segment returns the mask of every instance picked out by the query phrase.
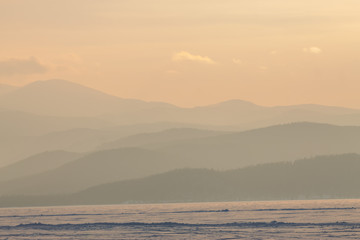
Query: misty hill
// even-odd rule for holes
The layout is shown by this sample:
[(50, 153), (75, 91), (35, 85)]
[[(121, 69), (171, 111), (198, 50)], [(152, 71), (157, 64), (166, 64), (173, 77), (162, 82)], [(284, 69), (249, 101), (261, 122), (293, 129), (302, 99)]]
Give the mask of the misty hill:
[[(220, 129), (223, 127), (192, 125), (194, 124), (172, 123), (158, 123), (140, 124), (100, 127), (106, 126), (107, 122), (91, 118), (78, 118), (52, 117), (40, 116), (16, 112), (0, 112), (0, 116), (4, 116), (0, 120), (0, 142), (2, 146), (0, 153), (0, 166), (13, 163), (29, 156), (46, 151), (63, 150), (67, 151), (84, 152), (95, 150), (102, 150), (99, 146), (112, 141), (136, 134), (143, 133), (151, 134), (160, 131), (164, 131), (169, 128), (182, 128), (207, 127), (211, 129)], [(174, 132), (175, 138), (185, 138), (186, 133), (183, 137), (179, 131), (179, 133)], [(122, 144), (124, 146), (132, 146), (141, 145), (139, 141), (138, 145), (134, 143)], [(213, 134), (203, 130), (204, 136)], [(197, 133), (192, 134), (188, 131), (189, 137), (194, 137)], [(118, 148), (116, 147), (106, 147), (103, 149)], [(160, 141), (154, 138), (152, 142)], [(85, 126), (81, 128), (78, 126)]]
[[(123, 131), (123, 129), (119, 128), (115, 130), (105, 129), (98, 129), (78, 128), (65, 131), (55, 132), (33, 138), (28, 138), (21, 143), (17, 142), (17, 146), (21, 146), (22, 152), (35, 153), (46, 151), (61, 150), (80, 152), (90, 152), (96, 149), (102, 150), (107, 149), (112, 149), (124, 147), (134, 147), (152, 143), (165, 142), (177, 139), (183, 139), (219, 135), (223, 133), (221, 132), (193, 129), (170, 129), (159, 132), (151, 132), (142, 134), (138, 134), (125, 137), (127, 133), (131, 133), (131, 129), (127, 129)], [(99, 149), (99, 145), (103, 145), (105, 147)], [(117, 140), (113, 142), (116, 138)]]
[(43, 115), (60, 116), (70, 116), (74, 117), (95, 116), (105, 114), (113, 113), (118, 111), (122, 113), (137, 110), (155, 107), (157, 106), (166, 107), (171, 107), (171, 104), (159, 103), (149, 103), (138, 100), (128, 99), (123, 99), (103, 93), (99, 91), (74, 83), (63, 80), (54, 79), (52, 80), (34, 82), (27, 85), (0, 97), (0, 108), (21, 111)]
[(182, 156), (192, 161), (192, 167), (224, 169), (232, 169), (255, 164), (282, 161), (290, 161), (296, 159), (320, 155), (338, 154), (351, 152), (360, 153), (360, 127), (340, 126), (305, 122), (303, 123), (298, 123), (279, 125), (242, 132), (181, 141), (160, 144), (151, 148), (177, 156)]
[(211, 136), (220, 135), (224, 134), (224, 132), (216, 131), (203, 130), (190, 128), (174, 128), (168, 129), (163, 131), (151, 133), (145, 133), (133, 135), (119, 139), (115, 141), (106, 143), (100, 146), (99, 149), (110, 149), (126, 147), (135, 147), (151, 145), (171, 142), (173, 141), (182, 140), (191, 141), (191, 139), (200, 138)]
[(0, 84), (0, 96), (11, 92), (17, 89), (17, 87), (9, 85), (4, 84)]
[(44, 115), (74, 117), (95, 116), (119, 124), (133, 124), (163, 122), (178, 122), (191, 124), (210, 125), (225, 125), (237, 126), (238, 129), (249, 129), (284, 123), (303, 121), (318, 122), (343, 125), (360, 125), (360, 110), (337, 107), (316, 105), (304, 105), (269, 107), (260, 106), (252, 103), (240, 100), (232, 100), (212, 105), (190, 108), (182, 108), (174, 106), (170, 104), (155, 102), (148, 102), (132, 99), (124, 99), (106, 94), (99, 91), (70, 82), (62, 80), (49, 80), (47, 81), (38, 81), (17, 89), (0, 97), (0, 108), (11, 110), (20, 111)]
[(32, 149), (37, 149), (37, 151), (41, 151), (61, 149), (63, 150), (81, 152), (87, 152), (91, 151), (101, 144), (105, 142), (111, 141), (125, 135), (120, 131), (117, 132), (104, 129), (77, 128), (69, 130), (49, 133), (38, 137), (33, 139), (32, 142), (27, 145)]
[[(67, 148), (70, 150), (74, 150), (79, 145), (91, 145), (87, 144), (92, 140), (85, 136), (86, 134), (79, 131), (75, 134), (71, 134), (71, 129), (82, 127), (83, 128), (97, 129), (112, 126), (109, 122), (93, 118), (77, 117), (79, 118), (63, 117), (53, 117), (30, 114), (21, 112), (5, 111), (0, 111), (0, 166), (10, 164), (35, 154), (46, 151), (55, 150), (66, 150), (62, 147), (71, 144), (75, 145), (74, 149)], [(113, 137), (105, 138), (103, 142), (101, 137), (96, 137), (97, 141), (90, 146), (94, 147), (104, 142), (113, 140), (123, 135), (117, 135)], [(81, 137), (87, 141), (75, 143), (73, 143)], [(58, 133), (62, 131), (66, 131), (66, 134)], [(100, 131), (92, 130), (98, 132)], [(105, 133), (100, 135), (105, 135)]]
[(88, 203), (113, 203), (136, 202), (156, 202), (219, 201), (242, 200), (282, 199), (315, 198), (360, 197), (359, 185), (360, 179), (360, 155), (349, 154), (334, 156), (322, 156), (311, 159), (299, 160), (292, 163), (288, 162), (267, 164), (230, 171), (223, 172), (201, 169), (189, 169), (177, 170), (149, 177), (144, 179), (125, 181), (93, 187), (77, 194), (73, 197)]
[(134, 148), (119, 149), (96, 152), (70, 162), (55, 169), (31, 176), (0, 183), (0, 195), (19, 194), (45, 194), (68, 193), (79, 191), (88, 187), (104, 183), (120, 180), (144, 177), (149, 175), (166, 171), (184, 166), (185, 162), (171, 155), (143, 149)]
[(17, 162), (6, 167), (0, 168), (0, 181), (5, 181), (9, 180), (23, 177), (33, 175), (53, 169), (54, 169), (64, 164), (72, 161), (82, 156), (81, 154), (77, 153), (61, 151), (53, 151), (51, 152), (46, 152), (38, 154)]
[[(81, 118), (74, 118), (74, 122), (69, 118), (63, 118), (64, 121), (57, 117), (50, 117), (36, 116), (35, 119), (31, 119), (31, 115), (22, 113), (18, 113), (8, 119), (0, 119), (0, 122), (6, 123), (0, 129), (4, 129), (0, 137), (0, 142), (2, 146), (0, 153), (0, 167), (12, 163), (32, 155), (46, 151), (62, 150), (80, 152), (87, 152), (95, 150), (117, 148), (121, 146), (136, 146), (144, 144), (147, 139), (140, 140), (142, 135), (134, 137), (129, 137), (129, 144), (125, 138), (130, 135), (142, 133), (146, 133), (145, 135), (150, 142), (164, 141), (176, 138), (185, 139), (187, 134), (189, 138), (195, 137), (215, 135), (217, 132), (202, 130), (184, 131), (184, 134), (179, 131), (173, 131), (174, 138), (167, 138), (165, 132), (163, 140), (160, 136), (162, 134), (155, 131), (163, 131), (170, 127), (197, 127), (197, 125), (174, 123), (135, 124), (129, 125), (115, 126), (97, 129), (98, 128), (73, 128), (60, 131), (55, 131), (55, 129), (64, 128), (74, 126), (81, 126)], [(21, 134), (27, 134), (36, 132), (41, 133), (51, 129), (52, 127), (54, 131), (45, 134), (33, 136), (22, 136)], [(106, 143), (110, 144), (117, 139), (119, 140), (119, 144), (108, 147)], [(87, 122), (83, 117), (84, 122), (83, 126), (90, 125), (91, 119)], [(104, 144), (104, 148), (98, 147)], [(211, 125), (206, 127), (212, 128)], [(140, 142), (136, 143), (137, 139)]]
[(62, 131), (69, 130), (75, 128), (103, 128), (113, 126), (111, 122), (96, 118), (78, 117), (55, 117), (40, 115), (32, 114), (23, 112), (13, 111), (7, 111), (3, 110), (5, 111), (0, 111), (0, 136), (38, 136), (52, 132), (57, 131)]
[(300, 122), (304, 121), (344, 125), (360, 125), (360, 110), (338, 107), (309, 104), (286, 106), (265, 107), (254, 104), (250, 102), (239, 100), (232, 100), (208, 106), (204, 106), (184, 110), (187, 111), (186, 116), (193, 119), (187, 121), (200, 122), (210, 124), (235, 125), (241, 126), (246, 129), (256, 128), (293, 122)]
[(71, 195), (61, 196), (34, 196), (30, 197), (20, 196), (4, 197), (0, 198), (0, 206), (26, 206), (59, 205), (100, 204), (143, 203), (186, 202), (219, 201), (260, 200), (316, 199), (321, 198), (360, 198), (359, 184), (360, 180), (360, 155), (354, 154), (345, 154), (333, 156), (320, 156), (309, 159), (298, 160), (294, 162), (285, 162), (266, 164), (221, 172), (207, 169), (180, 169), (139, 179), (115, 182), (96, 186)]
[(210, 168), (222, 170), (233, 169), (256, 164), (284, 161), (290, 161), (301, 158), (320, 155), (339, 154), (350, 152), (360, 152), (360, 127), (343, 127), (324, 124), (306, 123), (296, 123), (294, 124), (281, 125), (237, 133), (224, 134), (215, 136), (203, 137), (154, 143), (147, 145), (148, 150), (137, 148), (110, 150), (93, 153), (55, 169), (28, 178), (18, 179), (0, 185), (0, 194), (60, 193), (67, 192), (72, 192), (101, 183), (124, 179), (136, 178), (179, 168)]
[(190, 108), (154, 108), (144, 109), (140, 111), (134, 111), (128, 114), (113, 114), (103, 118), (123, 123), (132, 122), (140, 123), (153, 122), (176, 122), (209, 125), (231, 126), (235, 128), (243, 130), (262, 127), (279, 124), (303, 121), (324, 123), (344, 125), (360, 125), (360, 110), (337, 107), (316, 105), (298, 105), (290, 106), (268, 107), (261, 106), (248, 102), (240, 100), (232, 100), (212, 105)]
[(359, 109), (353, 109), (335, 106), (326, 106), (315, 104), (300, 104), (300, 105), (280, 106), (272, 107), (283, 111), (284, 110), (290, 111), (292, 110), (301, 109), (305, 111), (309, 111), (328, 114), (335, 114), (339, 115), (350, 114), (354, 114), (359, 113)]
[(0, 141), (3, 148), (0, 152), (0, 166), (17, 162), (18, 161), (29, 156), (47, 151), (52, 151), (61, 150), (77, 152), (86, 152), (90, 151), (101, 144), (118, 138), (123, 136), (121, 133), (97, 129), (79, 128), (69, 130), (49, 133), (44, 135), (38, 136), (4, 136), (0, 137)]

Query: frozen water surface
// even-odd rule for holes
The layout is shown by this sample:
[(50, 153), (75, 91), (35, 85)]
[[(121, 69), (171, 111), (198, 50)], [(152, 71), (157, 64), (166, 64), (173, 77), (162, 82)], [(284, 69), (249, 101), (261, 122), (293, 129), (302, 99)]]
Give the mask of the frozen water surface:
[(44, 207), (28, 208), (6, 208), (0, 209), (0, 239), (152, 239), (287, 239), (360, 239), (360, 200), (309, 200), (307, 201), (285, 201), (251, 202), (203, 203), (120, 205), (97, 206)]

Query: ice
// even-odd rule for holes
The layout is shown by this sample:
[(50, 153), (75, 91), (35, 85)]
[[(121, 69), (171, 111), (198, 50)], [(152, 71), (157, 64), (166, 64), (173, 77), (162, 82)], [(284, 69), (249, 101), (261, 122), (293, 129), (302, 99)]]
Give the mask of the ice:
[(316, 200), (310, 201), (247, 202), (167, 204), (92, 206), (55, 207), (33, 208), (18, 208), (0, 209), (0, 239), (171, 239), (192, 239), (196, 240), (205, 239), (353, 239), (360, 239), (360, 200)]

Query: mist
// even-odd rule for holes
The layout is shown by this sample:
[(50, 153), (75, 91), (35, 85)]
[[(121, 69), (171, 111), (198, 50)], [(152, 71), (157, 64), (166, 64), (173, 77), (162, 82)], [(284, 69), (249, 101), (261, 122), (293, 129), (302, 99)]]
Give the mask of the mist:
[(300, 236), (304, 239), (357, 239), (360, 235), (359, 173), (360, 169), (360, 44), (360, 2), (355, 0), (306, 0), (300, 1), (270, 0), (197, 0), (152, 0), (93, 1), (1, 0), (0, 5), (1, 56), (0, 60), (0, 238), (43, 239), (153, 239), (296, 239)]

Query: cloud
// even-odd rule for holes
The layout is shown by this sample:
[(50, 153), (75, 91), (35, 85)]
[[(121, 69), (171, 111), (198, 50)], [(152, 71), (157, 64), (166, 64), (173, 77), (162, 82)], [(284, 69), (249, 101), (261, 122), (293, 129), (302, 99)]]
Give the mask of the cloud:
[(41, 64), (35, 57), (30, 57), (27, 59), (11, 59), (0, 61), (0, 76), (10, 76), (19, 74), (20, 75), (24, 75), (42, 73), (46, 72), (48, 69), (45, 65)]
[(234, 64), (242, 65), (243, 63), (243, 61), (239, 59), (235, 58), (232, 59), (232, 60)]
[(315, 54), (319, 54), (322, 53), (322, 49), (321, 49), (317, 47), (310, 47), (306, 48), (303, 48), (303, 52), (311, 53)]
[(175, 53), (172, 58), (173, 61), (191, 61), (208, 64), (215, 64), (215, 61), (214, 61), (210, 58), (206, 56), (195, 55), (188, 53), (190, 52), (183, 51), (181, 52)]

